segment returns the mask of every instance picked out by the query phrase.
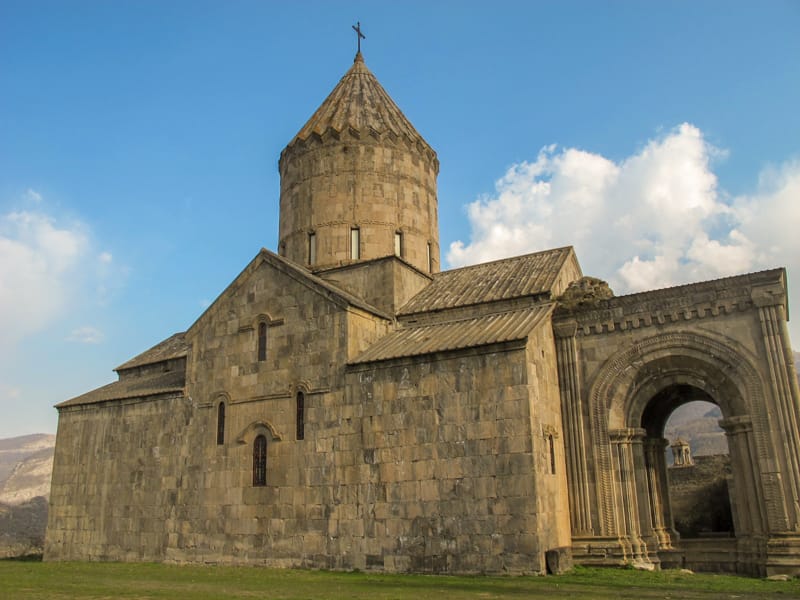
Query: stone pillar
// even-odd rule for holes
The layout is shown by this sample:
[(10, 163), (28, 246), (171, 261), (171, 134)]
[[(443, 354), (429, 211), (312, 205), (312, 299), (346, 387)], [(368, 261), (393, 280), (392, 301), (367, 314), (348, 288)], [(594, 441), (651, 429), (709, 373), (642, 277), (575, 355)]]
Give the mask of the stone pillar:
[(649, 520), (649, 507), (641, 502), (640, 488), (647, 486), (647, 475), (644, 469), (644, 462), (641, 441), (645, 434), (644, 429), (624, 428), (609, 431), (617, 486), (615, 492), (618, 497), (618, 522), (624, 535), (623, 544), (628, 546), (633, 561), (649, 562), (646, 543), (642, 538), (641, 517), (643, 511)]
[(677, 532), (674, 531), (666, 475), (666, 464), (664, 453), (668, 443), (668, 439), (647, 437), (643, 441), (644, 455), (647, 474), (648, 491), (650, 499), (651, 519), (652, 528), (657, 541), (659, 550), (673, 549), (673, 538), (677, 538)]
[(770, 532), (787, 531), (800, 532), (800, 397), (786, 323), (785, 290), (777, 285), (752, 289), (752, 300), (757, 307), (761, 326), (768, 373), (769, 394), (767, 400), (770, 429), (780, 434), (770, 436), (776, 459), (774, 469), (763, 474), (763, 482), (769, 502), (767, 515)]
[[(649, 549), (654, 549), (658, 547), (659, 541), (654, 529), (651, 516), (653, 511), (649, 487), (649, 475), (647, 467), (643, 441), (646, 435), (645, 429), (635, 429), (631, 439), (631, 447), (634, 470), (634, 482), (638, 504), (639, 526), (640, 536), (645, 544), (645, 552)], [(657, 560), (655, 553), (650, 560)]]
[(564, 432), (570, 508), (570, 515), (572, 534), (577, 537), (592, 535), (592, 505), (590, 500), (585, 438), (580, 389), (577, 352), (575, 340), (577, 326), (575, 320), (554, 325), (556, 344), (559, 383), (562, 406), (562, 428)]
[(735, 482), (731, 503), (735, 521), (737, 538), (763, 534), (766, 521), (762, 489), (757, 475), (758, 471), (752, 444), (752, 424), (748, 416), (739, 416), (720, 420), (719, 424), (726, 432)]

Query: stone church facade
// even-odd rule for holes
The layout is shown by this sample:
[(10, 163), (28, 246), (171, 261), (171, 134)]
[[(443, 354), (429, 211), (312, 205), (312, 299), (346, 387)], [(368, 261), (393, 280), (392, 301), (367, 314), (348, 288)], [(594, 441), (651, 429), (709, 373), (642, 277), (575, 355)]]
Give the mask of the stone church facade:
[(755, 574), (800, 573), (800, 395), (788, 345), (786, 271), (778, 269), (616, 298), (600, 280), (583, 276), (574, 249), (567, 247), (440, 272), (437, 196), (438, 157), (379, 84), (359, 53), (349, 71), (281, 154), (279, 253), (262, 249), (186, 332), (178, 333), (117, 368), (118, 381), (61, 403), (44, 559), (193, 562), (425, 572), (547, 572), (576, 561), (585, 564), (690, 565), (697, 559), (673, 530), (662, 431), (671, 412), (686, 401), (705, 399), (720, 405), (731, 454), (731, 502), (736, 537), (723, 542), (721, 568)]

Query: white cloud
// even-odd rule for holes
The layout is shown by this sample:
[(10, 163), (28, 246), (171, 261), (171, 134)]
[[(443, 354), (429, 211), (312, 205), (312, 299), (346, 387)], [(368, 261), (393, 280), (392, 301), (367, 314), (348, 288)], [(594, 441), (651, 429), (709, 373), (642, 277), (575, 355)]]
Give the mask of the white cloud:
[(85, 326), (73, 330), (67, 338), (67, 341), (69, 341), (86, 344), (98, 344), (102, 342), (105, 337), (103, 332), (94, 327), (89, 326)]
[(103, 252), (102, 252), (98, 255), (98, 259), (102, 264), (107, 265), (112, 263), (113, 258), (111, 253), (106, 251)]
[(1, 337), (0, 350), (11, 348), (19, 339), (48, 325), (60, 314), (70, 299), (88, 249), (89, 242), (85, 227), (79, 223), (64, 225), (58, 224), (49, 216), (40, 212), (18, 211), (0, 215), (0, 329), (3, 333)]
[(41, 203), (43, 198), (41, 194), (31, 188), (30, 188), (25, 191), (24, 198), (33, 203), (37, 204)]
[[(453, 242), (446, 257), (452, 267), (565, 245), (574, 245), (585, 273), (607, 279), (617, 294), (724, 276), (783, 265), (800, 280), (800, 162), (790, 162), (763, 172), (754, 195), (731, 198), (720, 188), (711, 164), (726, 154), (706, 141), (701, 131), (692, 125), (684, 124), (651, 141), (627, 159), (615, 162), (597, 154), (571, 148), (545, 147), (534, 161), (513, 165), (497, 183), (495, 193), (469, 204), (468, 211), (472, 231), (470, 243)], [(789, 290), (794, 303), (800, 296), (800, 283)]]

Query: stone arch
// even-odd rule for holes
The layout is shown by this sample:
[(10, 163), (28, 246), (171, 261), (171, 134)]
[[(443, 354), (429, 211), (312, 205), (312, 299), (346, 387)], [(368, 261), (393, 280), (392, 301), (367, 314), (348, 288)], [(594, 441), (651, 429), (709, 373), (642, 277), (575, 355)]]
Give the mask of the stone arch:
[(740, 438), (737, 459), (731, 447), (735, 476), (754, 488), (757, 498), (748, 533), (759, 534), (764, 527), (764, 504), (760, 481), (759, 465), (768, 454), (765, 430), (767, 420), (764, 398), (764, 384), (753, 356), (734, 340), (706, 332), (660, 333), (638, 341), (612, 356), (601, 368), (590, 389), (590, 425), (598, 476), (595, 486), (598, 511), (597, 526), (601, 535), (620, 538), (624, 556), (629, 554), (635, 559), (647, 561), (654, 559), (653, 550), (669, 548), (671, 541), (666, 529), (671, 523), (656, 523), (666, 486), (664, 467), (653, 468), (666, 419), (679, 403), (659, 405), (659, 394), (671, 387), (684, 386), (695, 390), (719, 405), (728, 425), (729, 445), (734, 438), (733, 432), (747, 434)]
[(261, 420), (250, 423), (236, 438), (237, 444), (251, 444), (256, 436), (262, 433), (265, 433), (275, 441), (281, 441), (283, 438), (282, 434), (278, 431), (272, 423), (266, 420)]

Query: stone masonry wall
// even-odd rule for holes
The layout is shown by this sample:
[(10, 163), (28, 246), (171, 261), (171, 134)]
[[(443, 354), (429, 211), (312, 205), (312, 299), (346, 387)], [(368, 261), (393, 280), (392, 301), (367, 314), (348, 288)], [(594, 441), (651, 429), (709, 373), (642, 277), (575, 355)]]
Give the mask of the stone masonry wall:
[(191, 401), (174, 395), (153, 400), (133, 400), (108, 404), (62, 409), (60, 413), (52, 482), (45, 560), (107, 560), (158, 561), (164, 558), (168, 530), (167, 523), (174, 511), (188, 449), (185, 433), (193, 413)]
[(347, 420), (349, 435), (337, 431), (334, 444), (353, 442), (351, 464), (343, 467), (341, 478), (361, 482), (355, 487), (345, 487), (350, 505), (338, 509), (352, 518), (340, 522), (339, 538), (344, 545), (360, 549), (358, 567), (381, 567), (395, 571), (464, 572), (543, 572), (545, 547), (536, 534), (541, 516), (534, 491), (535, 465), (532, 449), (525, 349), (501, 351), (473, 351), (457, 357), (439, 356), (362, 366), (349, 372), (345, 411), (359, 417)]

